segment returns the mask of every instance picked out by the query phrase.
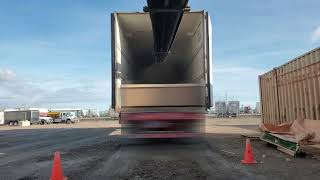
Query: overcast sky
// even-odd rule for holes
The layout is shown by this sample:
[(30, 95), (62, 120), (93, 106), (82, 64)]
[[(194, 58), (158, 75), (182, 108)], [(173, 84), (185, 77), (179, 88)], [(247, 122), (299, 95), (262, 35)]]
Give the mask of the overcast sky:
[[(119, 0), (115, 1), (103, 0), (79, 0), (75, 1), (67, 0), (31, 0), (27, 1), (13, 0), (0, 0), (0, 107), (34, 106), (55, 107), (94, 107), (105, 108), (109, 106), (111, 97), (110, 70), (110, 13), (115, 11), (128, 12), (141, 11), (146, 2), (142, 0)], [(257, 76), (306, 52), (320, 46), (320, 0), (314, 0), (236, 0), (190, 0), (191, 10), (208, 10), (212, 19), (214, 33), (213, 37), (214, 67), (214, 90), (215, 100), (223, 99), (226, 93), (230, 99), (240, 100), (242, 104), (249, 104), (254, 105), (259, 99)]]

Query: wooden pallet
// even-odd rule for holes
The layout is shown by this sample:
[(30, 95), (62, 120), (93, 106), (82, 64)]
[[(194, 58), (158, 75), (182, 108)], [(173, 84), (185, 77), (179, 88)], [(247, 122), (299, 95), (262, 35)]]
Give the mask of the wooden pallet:
[(260, 138), (261, 140), (274, 145), (277, 146), (277, 149), (285, 153), (295, 157), (296, 156), (300, 153), (300, 147), (299, 145), (292, 136), (288, 136), (284, 135), (274, 134), (268, 132), (264, 132)]

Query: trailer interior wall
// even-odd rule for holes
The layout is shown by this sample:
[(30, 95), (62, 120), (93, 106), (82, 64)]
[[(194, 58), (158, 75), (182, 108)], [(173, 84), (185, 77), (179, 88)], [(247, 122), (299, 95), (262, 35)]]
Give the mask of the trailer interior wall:
[(207, 82), (211, 79), (208, 75), (211, 55), (211, 51), (207, 53), (211, 46), (207, 36), (211, 32), (211, 28), (207, 26), (204, 12), (186, 12), (183, 16), (181, 23), (177, 32), (176, 37), (169, 54), (164, 62), (157, 64), (153, 52), (153, 34), (149, 13), (113, 13), (113, 38), (114, 45), (113, 49), (114, 69), (114, 86), (116, 86), (113, 96), (115, 102), (116, 110), (122, 107), (141, 106), (206, 106), (206, 94), (210, 94), (207, 88)]
[(263, 123), (279, 124), (293, 121), (299, 118), (303, 118), (316, 120), (320, 120), (320, 48), (317, 48), (281, 66), (274, 69), (266, 74), (259, 76), (262, 117)]
[(170, 53), (164, 63), (155, 63), (155, 59), (153, 55), (153, 36), (150, 18), (148, 13), (120, 13), (116, 14), (115, 23), (116, 61), (121, 78), (121, 84), (164, 84), (187, 83), (205, 83), (205, 71), (204, 62), (205, 56), (204, 29), (204, 12), (191, 12), (189, 13), (185, 13), (183, 17)]

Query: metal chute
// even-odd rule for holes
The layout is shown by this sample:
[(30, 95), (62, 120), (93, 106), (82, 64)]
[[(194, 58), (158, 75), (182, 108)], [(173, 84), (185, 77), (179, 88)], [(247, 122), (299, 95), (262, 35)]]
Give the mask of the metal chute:
[(147, 0), (148, 7), (144, 7), (144, 12), (149, 12), (152, 24), (154, 41), (154, 54), (157, 62), (163, 62), (167, 56), (173, 43), (178, 29), (184, 12), (186, 10), (191, 10), (187, 6), (189, 0)]

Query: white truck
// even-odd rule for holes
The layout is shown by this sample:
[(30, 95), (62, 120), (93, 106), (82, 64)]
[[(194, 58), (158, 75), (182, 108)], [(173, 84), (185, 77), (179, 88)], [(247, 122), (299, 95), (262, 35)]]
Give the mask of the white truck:
[(53, 123), (53, 118), (51, 117), (40, 116), (39, 118), (40, 122), (39, 123), (43, 125), (45, 124), (49, 124)]
[(77, 122), (78, 120), (74, 113), (68, 112), (48, 112), (48, 117), (52, 117), (53, 119), (53, 123), (61, 123), (63, 122), (68, 124)]

